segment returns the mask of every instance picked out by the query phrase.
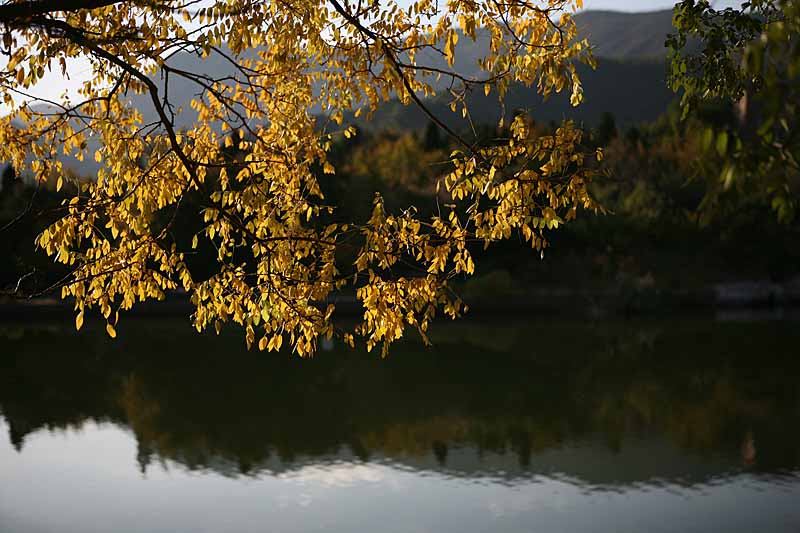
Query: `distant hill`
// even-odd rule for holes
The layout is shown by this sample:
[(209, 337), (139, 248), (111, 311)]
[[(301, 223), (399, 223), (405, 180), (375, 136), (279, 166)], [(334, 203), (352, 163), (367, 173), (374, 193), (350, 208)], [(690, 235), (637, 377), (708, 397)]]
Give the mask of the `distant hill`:
[(673, 32), (671, 10), (641, 13), (626, 13), (610, 11), (586, 11), (576, 15), (575, 20), (582, 37), (587, 38), (594, 48), (594, 54), (600, 57), (622, 60), (661, 60), (666, 57), (665, 41), (668, 34)]
[[(664, 44), (667, 36), (672, 30), (672, 10), (642, 13), (628, 13), (608, 11), (584, 11), (575, 16), (582, 37), (586, 37), (592, 45), (599, 64), (596, 71), (581, 65), (578, 71), (584, 84), (585, 102), (577, 108), (571, 107), (566, 94), (555, 95), (546, 102), (532, 89), (517, 85), (512, 87), (507, 95), (506, 110), (511, 113), (518, 109), (526, 109), (539, 122), (559, 121), (568, 117), (590, 127), (596, 125), (604, 113), (608, 112), (614, 115), (617, 125), (624, 128), (640, 123), (654, 120), (664, 113), (677, 96), (667, 87), (666, 50)], [(430, 120), (419, 109), (392, 102), (379, 109), (370, 122), (352, 120), (362, 127), (370, 129), (422, 129)], [(488, 45), (488, 36), (479, 33), (475, 43), (466, 38), (459, 40), (455, 69), (470, 75), (478, 75), (476, 59), (483, 56)], [(469, 97), (472, 122), (480, 124), (492, 124), (498, 121), (500, 112), (494, 96), (486, 97), (481, 93)], [(452, 127), (463, 130), (469, 127), (468, 121), (449, 111), (446, 97), (437, 97), (428, 101), (431, 109)], [(421, 56), (421, 60), (431, 61), (438, 66), (437, 59)]]
[[(537, 122), (560, 121), (564, 119), (572, 119), (591, 127), (597, 125), (605, 112), (613, 113), (617, 125), (623, 128), (657, 119), (675, 99), (675, 94), (667, 87), (664, 61), (645, 61), (627, 62), (600, 58), (597, 70), (580, 66), (579, 71), (584, 87), (585, 100), (579, 107), (571, 107), (567, 93), (553, 95), (547, 102), (534, 89), (518, 85), (512, 86), (506, 96), (506, 113), (512, 114), (519, 109), (528, 111)], [(383, 105), (368, 122), (351, 119), (361, 127), (369, 129), (391, 129), (400, 130), (425, 128), (430, 119), (416, 106), (404, 106), (394, 101)], [(496, 124), (500, 117), (500, 109), (493, 95), (487, 97), (481, 92), (470, 95), (468, 99), (472, 122), (478, 124)], [(448, 98), (437, 97), (427, 101), (430, 109), (451, 127), (462, 131), (469, 128), (469, 122), (458, 113), (451, 112), (448, 107)]]

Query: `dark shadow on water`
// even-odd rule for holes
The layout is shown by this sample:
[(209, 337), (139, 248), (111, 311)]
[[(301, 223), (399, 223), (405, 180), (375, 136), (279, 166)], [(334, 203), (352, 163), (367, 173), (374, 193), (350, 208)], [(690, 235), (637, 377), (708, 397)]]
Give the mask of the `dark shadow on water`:
[(308, 361), (284, 354), (246, 352), (237, 331), (218, 336), (194, 334), (184, 322), (132, 320), (124, 324), (116, 341), (109, 341), (99, 326), (77, 333), (66, 327), (0, 325), (0, 407), (14, 448), (24, 455), (26, 438), (37, 431), (77, 428), (88, 422), (111, 423), (132, 429), (137, 447), (136, 459), (142, 472), (161, 461), (193, 471), (213, 471), (229, 476), (270, 476), (329, 461), (384, 462), (423, 473), (508, 483), (544, 475), (574, 480), (592, 490), (614, 490), (639, 484), (696, 486), (746, 472), (779, 480), (800, 470), (800, 362), (797, 357), (800, 331), (797, 322), (693, 320), (581, 323), (536, 321), (513, 323), (457, 323), (436, 328), (433, 349), (412, 341), (399, 344), (387, 359), (334, 346)]

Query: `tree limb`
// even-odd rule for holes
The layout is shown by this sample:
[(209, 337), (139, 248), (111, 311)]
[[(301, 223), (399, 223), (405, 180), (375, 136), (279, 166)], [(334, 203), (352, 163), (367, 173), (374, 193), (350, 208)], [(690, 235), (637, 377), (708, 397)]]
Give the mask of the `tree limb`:
[(120, 3), (122, 3), (122, 0), (36, 0), (0, 5), (0, 23), (8, 26), (32, 17), (46, 15), (55, 12), (67, 12), (104, 7)]

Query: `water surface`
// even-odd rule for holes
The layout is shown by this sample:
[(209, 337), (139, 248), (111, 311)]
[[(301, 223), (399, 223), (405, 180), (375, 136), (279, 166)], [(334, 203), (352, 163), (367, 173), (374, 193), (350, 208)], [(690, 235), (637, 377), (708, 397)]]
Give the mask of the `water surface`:
[(668, 321), (578, 323), (529, 320), (510, 323), (464, 322), (437, 328), (432, 349), (411, 340), (395, 348), (388, 359), (329, 346), (312, 360), (245, 351), (238, 333), (197, 336), (181, 321), (131, 320), (121, 326), (117, 341), (108, 340), (98, 325), (77, 334), (67, 327), (0, 324), (0, 532), (292, 532), (296, 531), (467, 532), (799, 531), (800, 527), (800, 366), (797, 358), (800, 324), (792, 321), (726, 321), (705, 317)]

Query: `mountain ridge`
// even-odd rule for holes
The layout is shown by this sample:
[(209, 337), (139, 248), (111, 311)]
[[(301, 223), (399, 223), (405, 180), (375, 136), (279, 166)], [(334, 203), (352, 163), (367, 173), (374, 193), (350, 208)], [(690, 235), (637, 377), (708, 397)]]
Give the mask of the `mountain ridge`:
[(577, 14), (574, 18), (582, 38), (587, 38), (596, 56), (621, 60), (642, 59), (656, 60), (666, 58), (667, 52), (665, 46), (666, 36), (673, 31), (672, 20), (672, 10), (663, 10), (635, 13), (606, 10), (588, 10)]

